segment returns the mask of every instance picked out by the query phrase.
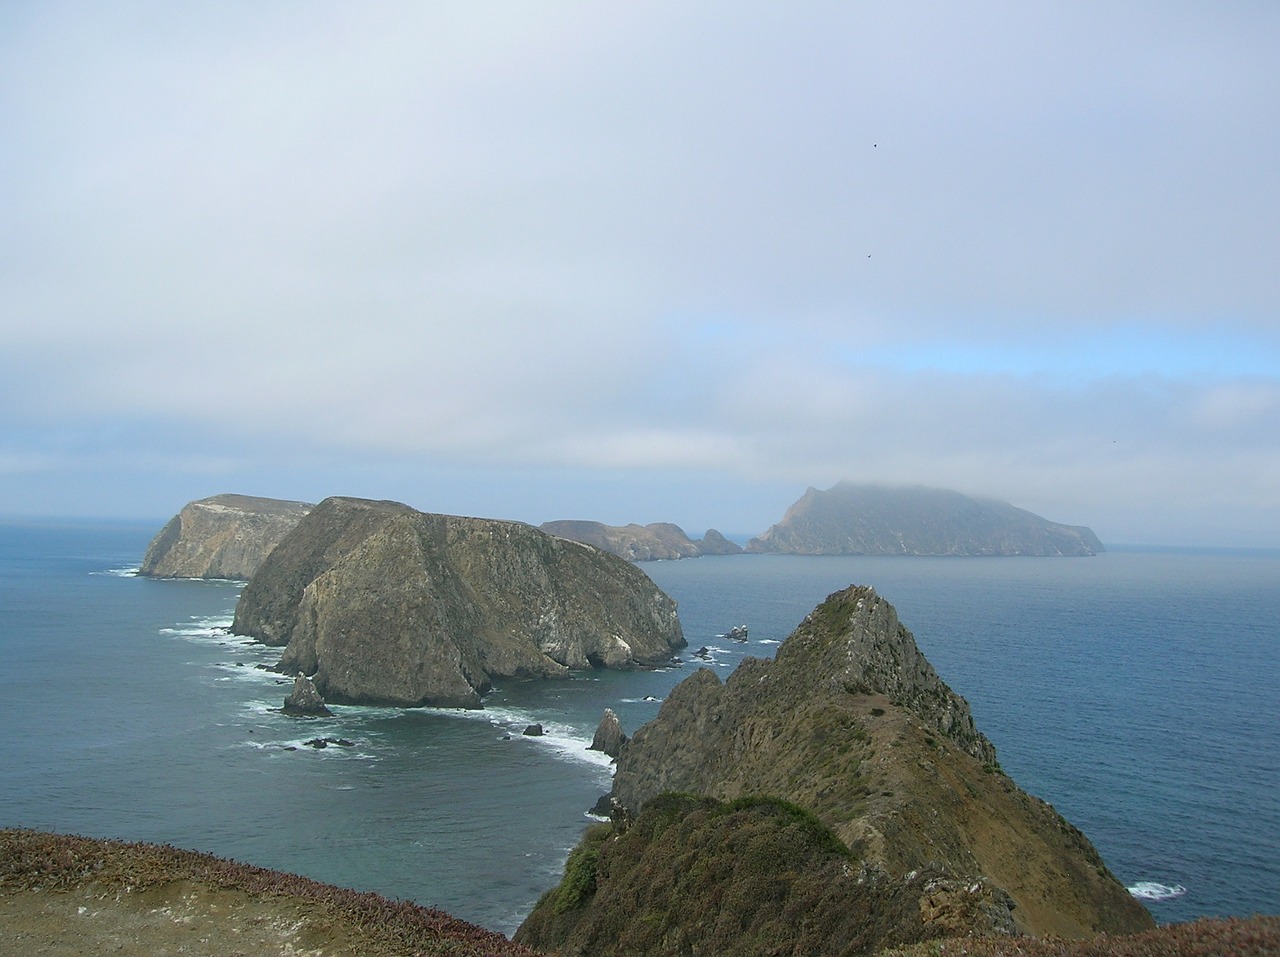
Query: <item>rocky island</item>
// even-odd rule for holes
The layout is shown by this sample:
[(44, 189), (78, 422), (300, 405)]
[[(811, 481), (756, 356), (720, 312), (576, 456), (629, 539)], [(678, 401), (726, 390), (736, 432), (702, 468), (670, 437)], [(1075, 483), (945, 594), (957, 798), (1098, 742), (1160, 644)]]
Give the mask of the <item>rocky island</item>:
[(535, 678), (567, 675), (571, 669), (648, 667), (667, 663), (684, 641), (674, 602), (633, 565), (597, 548), (558, 538), (523, 523), (425, 513), (395, 502), (336, 497), (321, 502), (283, 538), (248, 582), (237, 605), (232, 631), (284, 649), (278, 670), (309, 675), (326, 702), (408, 706), (477, 707), (495, 677)]
[(707, 668), (696, 672), (671, 691), (657, 716), (621, 747), (613, 789), (614, 821), (591, 829), (569, 859), (563, 883), (541, 900), (514, 938), (537, 949), (606, 955), (680, 953), (872, 954), (881, 949), (944, 937), (1015, 934), (1072, 937), (1138, 932), (1153, 926), (1152, 918), (1115, 878), (1087, 839), (1050, 806), (1020, 790), (1000, 769), (994, 747), (975, 727), (968, 705), (939, 678), (889, 604), (867, 587), (849, 587), (820, 604), (780, 647), (775, 661), (746, 659), (724, 684)]
[(1004, 502), (973, 498), (954, 491), (921, 487), (896, 487), (842, 482), (823, 492), (810, 487), (787, 511), (782, 521), (748, 543), (747, 552), (821, 555), (1008, 556), (1091, 556), (1105, 550), (1090, 528), (1058, 524)]
[(234, 494), (222, 494), (190, 502), (164, 526), (148, 546), (138, 573), (148, 577), (247, 580), (275, 546), (314, 506), (306, 503)]
[(730, 541), (715, 529), (709, 529), (701, 539), (694, 541), (677, 525), (669, 523), (631, 524), (624, 526), (612, 526), (593, 521), (561, 520), (543, 523), (539, 528), (555, 536), (592, 545), (633, 562), (660, 560), (672, 560), (710, 555), (729, 555), (743, 553), (742, 547)]

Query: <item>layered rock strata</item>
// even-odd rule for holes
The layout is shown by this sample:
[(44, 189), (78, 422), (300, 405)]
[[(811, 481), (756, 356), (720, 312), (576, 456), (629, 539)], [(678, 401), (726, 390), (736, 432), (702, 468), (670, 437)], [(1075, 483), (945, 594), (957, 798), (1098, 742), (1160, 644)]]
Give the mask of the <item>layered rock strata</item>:
[(684, 642), (674, 602), (633, 565), (600, 550), (551, 536), (522, 523), (423, 513), (399, 503), (337, 497), (320, 503), (283, 539), (243, 590), (231, 629), (283, 648), (280, 671), (308, 673), (327, 702), (476, 708), (496, 677), (536, 678), (567, 675), (571, 669), (648, 667), (665, 663)]
[(163, 527), (147, 548), (138, 573), (147, 577), (248, 580), (276, 545), (312, 508), (311, 504), (233, 494), (222, 494), (189, 503)]

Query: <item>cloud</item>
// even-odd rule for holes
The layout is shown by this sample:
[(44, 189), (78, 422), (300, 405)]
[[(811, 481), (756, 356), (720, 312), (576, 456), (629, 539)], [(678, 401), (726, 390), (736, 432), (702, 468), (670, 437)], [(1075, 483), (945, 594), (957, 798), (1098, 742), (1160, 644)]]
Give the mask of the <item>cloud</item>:
[[(272, 453), (301, 462), (368, 461), (367, 488), (438, 468), (572, 476), (585, 501), (629, 471), (665, 485), (675, 508), (712, 510), (688, 497), (734, 482), (768, 491), (859, 477), (930, 482), (1088, 512), (1143, 501), (1172, 524), (1191, 499), (1257, 508), (1259, 534), (1278, 534), (1275, 397), (1280, 378), (1279, 277), (1280, 129), (1258, 119), (1280, 113), (1273, 63), (1280, 13), (1256, 6), (1131, 3), (1096, 7), (1011, 4), (855, 6), (822, 2), (772, 10), (708, 2), (621, 8), (584, 4), (223, 4), (204, 10), (145, 3), (11, 4), (0, 17), (0, 304), (0, 446), (12, 462), (81, 462), (106, 499), (120, 464), (93, 457), (105, 434), (138, 463), (200, 452), (265, 479)], [(787, 502), (756, 505), (761, 529)]]

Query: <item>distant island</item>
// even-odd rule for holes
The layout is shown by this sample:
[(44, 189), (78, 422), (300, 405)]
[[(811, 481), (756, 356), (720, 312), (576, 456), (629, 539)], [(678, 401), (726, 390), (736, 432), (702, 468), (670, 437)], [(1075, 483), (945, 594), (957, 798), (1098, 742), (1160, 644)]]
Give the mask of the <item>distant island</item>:
[(596, 521), (561, 520), (543, 523), (540, 528), (549, 534), (591, 545), (634, 562), (681, 559), (709, 555), (727, 555), (743, 553), (743, 548), (727, 539), (715, 529), (709, 529), (701, 540), (694, 541), (677, 525), (669, 523), (655, 523), (643, 525), (610, 526)]
[(810, 488), (786, 512), (783, 520), (746, 544), (746, 552), (813, 555), (1006, 556), (1092, 556), (1105, 550), (1090, 528), (1056, 523), (1002, 501), (970, 497), (950, 490), (914, 486), (900, 487), (842, 482), (825, 491)]
[(144, 577), (248, 580), (275, 546), (314, 507), (307, 503), (235, 494), (221, 494), (187, 503), (161, 530), (150, 543), (144, 555), (139, 571)]

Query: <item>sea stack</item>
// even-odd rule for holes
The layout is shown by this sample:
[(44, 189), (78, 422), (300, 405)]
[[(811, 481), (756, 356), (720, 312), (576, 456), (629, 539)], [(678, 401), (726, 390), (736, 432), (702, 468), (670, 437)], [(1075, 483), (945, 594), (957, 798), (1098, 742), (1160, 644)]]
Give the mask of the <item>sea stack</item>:
[(617, 758), (627, 738), (623, 731), (617, 714), (611, 708), (606, 708), (588, 749), (602, 752), (613, 758)]
[(292, 690), (284, 702), (283, 713), (295, 716), (329, 716), (333, 713), (327, 708), (323, 698), (317, 690), (313, 682), (305, 675), (300, 672), (296, 675)]

